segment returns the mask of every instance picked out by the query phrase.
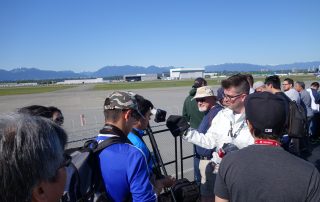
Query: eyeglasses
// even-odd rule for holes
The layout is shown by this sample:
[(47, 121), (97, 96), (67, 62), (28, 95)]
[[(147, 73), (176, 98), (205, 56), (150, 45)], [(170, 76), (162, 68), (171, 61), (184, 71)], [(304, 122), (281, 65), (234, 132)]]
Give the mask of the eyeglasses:
[(196, 98), (196, 102), (205, 102), (206, 99), (204, 98)]
[(225, 94), (224, 93), (224, 98), (227, 100), (231, 100), (238, 97), (242, 95), (243, 94), (240, 94), (233, 96)]
[(55, 123), (61, 126), (64, 122), (64, 118), (62, 115), (61, 117), (58, 117), (52, 121), (56, 122)]

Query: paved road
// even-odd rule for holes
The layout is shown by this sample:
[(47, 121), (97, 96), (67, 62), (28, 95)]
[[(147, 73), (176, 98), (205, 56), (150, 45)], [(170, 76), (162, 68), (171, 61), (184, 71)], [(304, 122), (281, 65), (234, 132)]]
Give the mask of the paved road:
[[(69, 135), (69, 140), (72, 141), (95, 136), (103, 125), (103, 105), (105, 97), (112, 92), (110, 91), (95, 91), (89, 90), (94, 86), (90, 85), (85, 85), (70, 89), (66, 89), (59, 91), (39, 94), (25, 95), (0, 96), (0, 113), (9, 113), (21, 107), (34, 104), (49, 106), (51, 105), (56, 106), (61, 109), (65, 117), (65, 122), (64, 127)], [(178, 87), (176, 88), (168, 88), (132, 90), (134, 92), (140, 94), (153, 102), (155, 107), (163, 109), (167, 111), (167, 116), (175, 114), (181, 114), (183, 102), (190, 89), (189, 87)], [(155, 135), (160, 150), (165, 163), (166, 162), (174, 160), (174, 140), (168, 132), (164, 132)], [(308, 159), (320, 168), (320, 149), (319, 145), (315, 145), (312, 154)], [(184, 162), (184, 172), (185, 176), (191, 179), (193, 171), (192, 168), (192, 162), (190, 158)], [(184, 153), (185, 156), (192, 154), (192, 145), (183, 141)], [(158, 123), (151, 122), (154, 131), (164, 129), (163, 123), (158, 124)], [(85, 126), (81, 126), (80, 121), (80, 114), (84, 114), (86, 122)], [(167, 167), (169, 173), (174, 174), (174, 165)], [(79, 142), (68, 145), (72, 147), (81, 145), (82, 143)], [(212, 87), (215, 89), (218, 87)]]
[[(24, 106), (35, 104), (49, 106), (51, 105), (56, 106), (61, 109), (65, 117), (64, 129), (69, 133), (69, 141), (72, 141), (95, 136), (103, 125), (103, 104), (106, 97), (112, 91), (91, 91), (92, 85), (84, 85), (75, 88), (40, 94), (24, 95), (0, 96), (0, 113), (10, 113)], [(163, 109), (167, 111), (167, 116), (174, 114), (182, 114), (182, 104), (189, 90), (189, 87), (178, 87), (180, 88), (156, 89), (133, 90), (133, 92), (140, 94), (153, 102), (155, 107)], [(169, 132), (163, 132), (155, 135), (161, 153), (165, 162), (174, 160), (174, 139)], [(192, 177), (192, 163), (191, 159), (185, 161), (184, 170), (188, 177)], [(184, 151), (185, 155), (192, 155), (192, 145), (188, 143), (184, 142)], [(152, 121), (151, 125), (155, 131), (165, 128), (162, 123), (157, 124)], [(80, 114), (84, 114), (86, 124), (81, 127), (80, 118)], [(174, 165), (168, 167), (168, 172), (172, 174), (174, 173)], [(81, 142), (69, 144), (69, 147), (78, 146), (82, 144)]]

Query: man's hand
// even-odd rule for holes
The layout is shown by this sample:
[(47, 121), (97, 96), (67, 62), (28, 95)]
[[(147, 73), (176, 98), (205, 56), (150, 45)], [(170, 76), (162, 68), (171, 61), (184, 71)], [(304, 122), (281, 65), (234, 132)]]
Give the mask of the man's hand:
[(229, 202), (229, 200), (221, 198), (217, 196), (215, 196), (215, 202)]
[(174, 177), (170, 176), (166, 176), (162, 179), (159, 180), (162, 182), (162, 183), (164, 187), (171, 187), (176, 181), (176, 179)]
[(188, 122), (185, 117), (176, 115), (170, 115), (167, 120), (166, 124), (173, 136), (176, 137), (184, 134), (184, 133), (190, 126)]

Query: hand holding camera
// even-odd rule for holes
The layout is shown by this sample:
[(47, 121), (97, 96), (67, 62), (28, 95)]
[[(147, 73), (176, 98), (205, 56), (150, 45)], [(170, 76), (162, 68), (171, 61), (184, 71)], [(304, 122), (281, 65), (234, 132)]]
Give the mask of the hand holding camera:
[(190, 126), (188, 122), (185, 117), (177, 115), (170, 115), (167, 120), (166, 125), (167, 126), (174, 137), (180, 136), (184, 134), (184, 133)]

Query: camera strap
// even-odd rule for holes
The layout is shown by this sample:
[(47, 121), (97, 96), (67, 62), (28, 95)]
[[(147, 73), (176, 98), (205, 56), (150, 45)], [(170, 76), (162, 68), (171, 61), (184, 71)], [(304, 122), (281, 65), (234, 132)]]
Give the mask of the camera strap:
[(123, 132), (122, 130), (121, 130), (117, 127), (113, 125), (109, 124), (105, 124), (105, 125), (99, 132), (100, 134), (107, 135), (114, 135), (119, 137), (121, 141), (122, 142), (126, 143), (130, 143), (127, 138), (127, 137)]
[(241, 124), (237, 131), (234, 133), (233, 132), (232, 122), (230, 120), (230, 129), (228, 133), (228, 137), (229, 136), (234, 139), (238, 137), (237, 136), (241, 133), (240, 132), (244, 126), (245, 122), (245, 119)]

